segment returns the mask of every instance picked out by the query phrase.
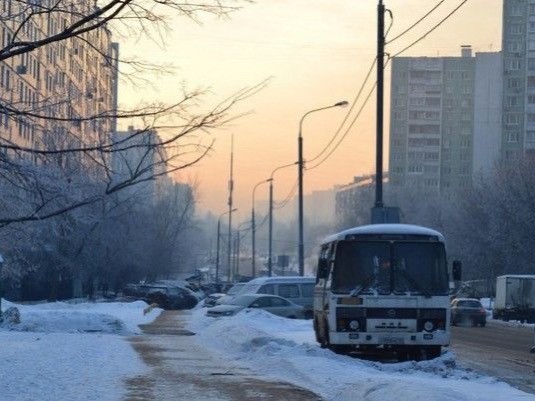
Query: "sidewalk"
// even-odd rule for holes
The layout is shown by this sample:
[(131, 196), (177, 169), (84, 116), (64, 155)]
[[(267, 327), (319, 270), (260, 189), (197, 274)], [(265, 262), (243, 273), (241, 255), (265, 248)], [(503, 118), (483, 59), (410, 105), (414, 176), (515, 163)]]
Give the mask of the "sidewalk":
[(192, 333), (184, 329), (190, 311), (164, 311), (152, 324), (141, 326), (145, 335), (133, 337), (129, 340), (143, 360), (152, 370), (150, 374), (130, 379), (126, 381), (127, 395), (124, 401), (168, 401), (172, 400), (221, 401), (321, 401), (320, 397), (304, 389), (285, 383), (266, 380), (250, 370), (236, 363), (210, 351), (197, 344)]

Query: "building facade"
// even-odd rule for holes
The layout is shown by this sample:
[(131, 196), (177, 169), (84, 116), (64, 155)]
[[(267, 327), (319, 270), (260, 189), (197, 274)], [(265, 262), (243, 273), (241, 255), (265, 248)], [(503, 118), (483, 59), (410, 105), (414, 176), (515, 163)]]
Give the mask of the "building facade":
[(503, 63), (503, 95), (504, 93), (502, 136), (501, 144), (503, 148), (502, 158), (506, 160), (516, 159), (523, 156), (535, 153), (535, 0), (503, 0), (503, 24), (502, 35)]
[[(486, 112), (484, 102), (476, 98), (476, 90), (480, 90), (483, 82), (491, 87), (486, 89), (494, 93), (501, 92), (501, 71), (494, 66), (501, 58), (500, 53), (489, 53), (472, 55), (471, 46), (462, 46), (460, 57), (401, 57), (393, 59), (392, 68), (391, 89), (389, 180), (392, 187), (411, 188), (438, 193), (447, 193), (470, 185), (474, 171), (474, 143), (476, 130), (481, 135), (485, 135), (484, 131), (476, 127), (477, 113)], [(484, 77), (480, 71), (485, 71), (486, 81), (482, 77), (479, 87), (477, 76)]]
[[(39, 149), (59, 149), (71, 146), (94, 145), (110, 134), (115, 124), (114, 118), (117, 102), (117, 77), (118, 45), (112, 42), (111, 32), (103, 25), (98, 29), (84, 33), (79, 36), (51, 43), (29, 52), (0, 61), (0, 102), (4, 106), (0, 121), (0, 138), (7, 143)], [(31, 14), (33, 7), (46, 7), (47, 2), (28, 3), (9, 0), (1, 0), (0, 5), (0, 22), (2, 49), (6, 49), (18, 42), (41, 40), (59, 33), (82, 15), (88, 15), (94, 7), (92, 2), (78, 2), (75, 9), (65, 12), (55, 11)], [(100, 115), (107, 115), (107, 118), (92, 118)]]

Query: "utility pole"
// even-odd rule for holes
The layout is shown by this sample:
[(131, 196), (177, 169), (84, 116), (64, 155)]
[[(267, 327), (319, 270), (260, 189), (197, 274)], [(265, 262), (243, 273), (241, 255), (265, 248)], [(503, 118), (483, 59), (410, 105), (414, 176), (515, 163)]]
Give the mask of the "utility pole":
[(375, 208), (383, 208), (383, 190), (382, 186), (383, 180), (383, 130), (384, 110), (383, 106), (384, 98), (384, 49), (385, 45), (384, 30), (384, 21), (385, 9), (382, 0), (379, 0), (378, 9), (377, 51), (377, 83), (376, 128), (376, 191)]
[(400, 217), (399, 208), (395, 207), (385, 207), (383, 200), (383, 137), (384, 115), (384, 69), (385, 47), (385, 34), (384, 30), (385, 26), (385, 7), (382, 0), (379, 0), (378, 6), (377, 53), (377, 83), (376, 126), (376, 171), (375, 182), (376, 186), (375, 197), (375, 203), (371, 210), (371, 224), (390, 223), (400, 223)]
[(233, 178), (233, 135), (231, 141), (231, 154), (230, 163), (229, 186), (228, 211), (228, 258), (227, 262), (228, 274), (228, 281), (231, 282), (231, 269), (232, 271), (231, 262), (232, 235), (232, 223), (233, 201), (233, 189), (234, 185)]

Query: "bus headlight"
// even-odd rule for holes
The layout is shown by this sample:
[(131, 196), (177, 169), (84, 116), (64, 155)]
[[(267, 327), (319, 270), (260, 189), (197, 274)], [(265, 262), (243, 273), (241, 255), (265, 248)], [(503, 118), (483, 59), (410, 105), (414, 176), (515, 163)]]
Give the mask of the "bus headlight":
[(434, 325), (432, 321), (426, 321), (423, 327), (425, 331), (429, 332), (433, 331), (434, 327)]
[(356, 320), (352, 320), (351, 322), (350, 320), (349, 326), (351, 330), (358, 330), (360, 326), (359, 322)]

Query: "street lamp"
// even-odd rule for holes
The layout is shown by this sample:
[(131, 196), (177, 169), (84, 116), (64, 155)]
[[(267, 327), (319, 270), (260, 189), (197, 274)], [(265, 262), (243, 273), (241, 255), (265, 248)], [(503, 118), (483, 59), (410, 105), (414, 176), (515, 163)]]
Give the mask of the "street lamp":
[(270, 181), (269, 200), (269, 231), (268, 254), (268, 276), (271, 277), (272, 275), (272, 242), (273, 220), (273, 184), (274, 176), (275, 172), (281, 169), (295, 165), (297, 162), (277, 167), (272, 172), (269, 181)]
[(255, 234), (256, 229), (255, 224), (255, 192), (258, 186), (265, 183), (273, 181), (271, 177), (270, 179), (264, 180), (256, 184), (253, 189), (252, 194), (252, 221), (251, 219), (252, 227), (252, 278), (255, 278), (256, 274), (256, 270), (255, 259), (256, 255)]
[(237, 211), (237, 208), (230, 210), (223, 213), (218, 217), (217, 231), (216, 248), (216, 265), (215, 280), (216, 286), (219, 282), (219, 259), (220, 251), (219, 253), (220, 247), (220, 233), (221, 217), (225, 216), (226, 214), (231, 213)]
[(298, 249), (299, 276), (304, 276), (304, 246), (303, 223), (303, 148), (302, 127), (305, 117), (312, 113), (319, 111), (337, 107), (344, 107), (350, 104), (346, 101), (342, 101), (333, 105), (311, 110), (304, 114), (299, 123), (298, 148), (298, 210), (299, 225), (298, 230), (299, 232)]

